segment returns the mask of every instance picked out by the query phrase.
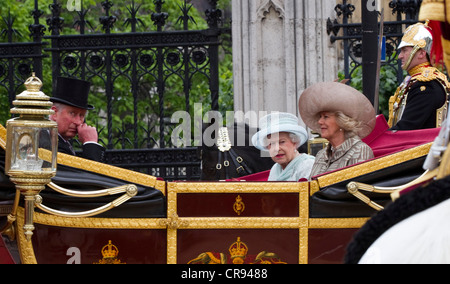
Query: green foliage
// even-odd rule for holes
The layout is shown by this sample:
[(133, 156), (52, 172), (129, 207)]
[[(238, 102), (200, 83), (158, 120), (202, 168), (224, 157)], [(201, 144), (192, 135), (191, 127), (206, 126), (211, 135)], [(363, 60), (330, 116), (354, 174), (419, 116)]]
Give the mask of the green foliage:
[[(114, 94), (112, 103), (109, 105), (104, 94), (105, 82), (100, 78), (94, 76), (91, 80), (95, 87), (89, 98), (89, 103), (96, 106), (95, 112), (86, 119), (88, 123), (97, 125), (101, 128), (106, 128), (107, 123), (105, 113), (108, 108), (112, 108), (112, 124), (121, 131), (127, 131), (132, 135), (129, 129), (135, 122), (135, 114), (139, 130), (139, 135), (146, 136), (141, 132), (150, 126), (159, 129), (158, 122), (155, 122), (160, 113), (159, 96), (156, 90), (156, 80), (150, 75), (146, 75), (140, 79), (138, 100), (134, 102), (128, 78), (120, 77), (114, 78), (113, 85)], [(0, 7), (0, 16), (7, 19), (9, 13), (14, 19), (14, 27), (17, 32), (13, 40), (15, 42), (27, 42), (32, 41), (29, 36), (28, 26), (33, 23), (31, 13), (34, 9), (34, 0), (2, 0), (2, 7)], [(184, 8), (184, 1), (179, 0), (175, 1), (165, 1), (162, 12), (166, 12), (169, 16), (163, 30), (183, 30), (183, 20), (178, 17), (183, 14), (179, 9), (190, 9), (188, 26), (189, 30), (201, 30), (209, 28), (202, 13), (189, 5)], [(232, 56), (226, 52), (223, 52), (219, 66), (220, 81), (219, 108), (223, 112), (233, 109), (233, 91)], [(186, 110), (186, 99), (184, 93), (183, 79), (174, 74), (165, 81), (164, 105), (162, 109), (167, 117), (179, 110)], [(210, 110), (211, 98), (209, 88), (209, 80), (201, 73), (197, 73), (193, 78), (190, 95), (189, 111), (193, 117), (193, 107), (195, 103), (203, 103), (203, 114)], [(111, 33), (131, 32), (131, 27), (129, 19), (132, 0), (121, 1), (111, 0), (114, 4), (110, 11), (110, 15), (118, 18)], [(90, 9), (86, 16), (87, 24), (85, 34), (103, 33), (99, 18), (105, 15), (101, 5), (102, 1), (92, 0), (82, 0), (83, 7)], [(139, 7), (137, 27), (137, 32), (157, 31), (151, 19), (151, 14), (156, 10), (154, 1), (135, 0), (135, 8)], [(76, 21), (79, 17), (76, 11), (68, 11), (66, 5), (68, 0), (60, 0), (63, 11), (60, 17), (64, 18), (62, 35), (78, 34)], [(43, 91), (51, 97), (52, 87), (51, 57), (48, 52), (49, 57), (43, 61), (43, 78), (44, 86)], [(47, 27), (46, 20), (52, 15), (49, 6), (54, 0), (39, 0), (39, 8), (43, 13), (39, 23)], [(3, 107), (0, 111), (0, 121), (3, 125), (10, 116), (9, 109)], [(8, 105), (8, 99), (0, 86), (0, 99), (3, 106)], [(221, 8), (228, 7), (230, 0), (219, 1)], [(107, 143), (107, 131), (103, 129), (101, 138), (103, 142)], [(0, 33), (6, 26), (2, 19), (0, 23)], [(114, 141), (115, 146), (119, 147), (125, 141)], [(0, 42), (8, 42), (4, 36), (0, 38)], [(50, 31), (46, 31), (44, 35), (50, 35)], [(128, 139), (134, 140), (133, 136)]]
[(0, 94), (0, 105), (3, 107), (0, 107), (0, 123), (4, 126), (6, 125), (6, 121), (10, 118), (10, 114), (9, 101), (8, 96), (3, 93), (3, 89), (2, 92)]

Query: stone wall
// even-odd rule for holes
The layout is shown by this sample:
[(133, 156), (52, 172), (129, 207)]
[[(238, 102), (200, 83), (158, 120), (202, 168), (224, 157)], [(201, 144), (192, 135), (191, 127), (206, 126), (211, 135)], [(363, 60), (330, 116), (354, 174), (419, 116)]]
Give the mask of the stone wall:
[[(326, 31), (326, 19), (335, 17), (334, 8), (337, 2), (333, 0), (232, 0), (233, 27), (234, 95), (235, 111), (249, 112), (272, 111), (282, 111), (298, 115), (298, 109), (297, 104), (299, 96), (305, 88), (315, 83), (325, 81), (332, 81), (336, 79), (340, 70), (338, 56), (338, 43), (331, 44)], [(258, 122), (252, 121), (245, 121), (253, 125)]]

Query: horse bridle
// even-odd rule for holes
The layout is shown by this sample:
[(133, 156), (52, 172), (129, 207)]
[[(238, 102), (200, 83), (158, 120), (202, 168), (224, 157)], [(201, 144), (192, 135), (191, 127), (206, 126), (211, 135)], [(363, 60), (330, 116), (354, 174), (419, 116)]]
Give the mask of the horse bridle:
[[(219, 150), (218, 158), (218, 162), (216, 166), (218, 180), (220, 177), (219, 171), (230, 166), (230, 159), (237, 170), (236, 171), (239, 177), (247, 175), (254, 173), (247, 165), (242, 157), (237, 154), (232, 147), (232, 145), (229, 136), (227, 127), (221, 127), (218, 132), (218, 137), (216, 141), (216, 145)], [(226, 179), (230, 179), (228, 171), (225, 171)]]

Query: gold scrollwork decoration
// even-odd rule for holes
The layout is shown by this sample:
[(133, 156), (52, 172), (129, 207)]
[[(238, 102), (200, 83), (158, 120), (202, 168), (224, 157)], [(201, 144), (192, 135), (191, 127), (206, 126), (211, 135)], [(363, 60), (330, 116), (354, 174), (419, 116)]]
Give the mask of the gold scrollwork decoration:
[(185, 228), (189, 226), (189, 222), (185, 220), (183, 220), (175, 213), (170, 217), (166, 219), (162, 219), (159, 221), (159, 225), (162, 226), (167, 227), (168, 229), (177, 230), (175, 229)]

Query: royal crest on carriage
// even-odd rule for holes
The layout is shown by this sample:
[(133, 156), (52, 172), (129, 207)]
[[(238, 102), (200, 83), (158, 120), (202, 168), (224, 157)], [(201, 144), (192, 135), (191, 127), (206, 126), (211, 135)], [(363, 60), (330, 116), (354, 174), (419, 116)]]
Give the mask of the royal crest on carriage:
[(202, 253), (196, 258), (188, 262), (188, 264), (287, 264), (282, 261), (277, 254), (270, 252), (265, 251), (259, 252), (256, 256), (249, 254), (249, 248), (247, 244), (241, 241), (241, 237), (237, 237), (237, 241), (230, 245), (228, 252), (228, 254), (221, 253), (209, 252)]
[(114, 245), (112, 243), (110, 239), (108, 243), (108, 244), (103, 247), (101, 251), (103, 258), (96, 263), (93, 264), (126, 264), (121, 261), (121, 260), (117, 258), (119, 253), (119, 252), (118, 248)]

